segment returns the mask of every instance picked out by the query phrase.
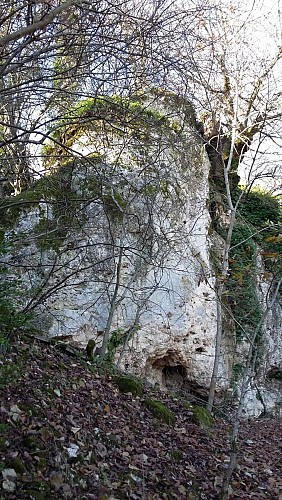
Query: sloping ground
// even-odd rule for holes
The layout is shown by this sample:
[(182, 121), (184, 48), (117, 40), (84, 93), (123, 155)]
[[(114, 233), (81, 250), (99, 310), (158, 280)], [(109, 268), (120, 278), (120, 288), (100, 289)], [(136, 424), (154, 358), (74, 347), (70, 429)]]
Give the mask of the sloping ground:
[[(141, 397), (120, 393), (113, 376), (96, 372), (96, 368), (81, 357), (73, 356), (53, 346), (34, 340), (25, 339), (16, 343), (0, 359), (1, 414), (0, 437), (2, 488), (0, 492), (0, 499), (112, 499), (216, 499), (228, 456), (229, 444), (228, 437), (229, 425), (227, 421), (217, 419), (212, 430), (193, 423), (192, 412), (184, 401), (145, 389)], [(282, 484), (281, 421), (261, 419), (257, 421), (245, 422), (242, 428), (239, 462), (232, 482), (231, 499), (282, 499)], [(172, 426), (156, 419), (144, 404), (144, 397), (162, 400), (177, 418)]]

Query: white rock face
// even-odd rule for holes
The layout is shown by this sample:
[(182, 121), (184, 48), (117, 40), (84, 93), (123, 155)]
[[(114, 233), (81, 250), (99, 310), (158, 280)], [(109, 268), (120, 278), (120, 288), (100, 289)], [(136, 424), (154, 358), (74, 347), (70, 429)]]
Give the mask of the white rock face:
[[(209, 163), (201, 139), (197, 134), (194, 116), (189, 104), (170, 96), (153, 97), (152, 112), (147, 113), (148, 103), (142, 124), (135, 126), (132, 117), (130, 125), (118, 124), (104, 132), (96, 122), (74, 140), (72, 146), (73, 156), (88, 155), (85, 161), (78, 159), (70, 166), (66, 166), (63, 181), (49, 176), (54, 202), (48, 204), (42, 199), (39, 207), (20, 217), (17, 229), (27, 242), (18, 249), (17, 261), (30, 265), (29, 272), (21, 271), (28, 290), (40, 290), (35, 297), (31, 297), (43, 329), (49, 336), (71, 335), (84, 344), (92, 337), (100, 345), (112, 309), (111, 332), (124, 333), (125, 346), (119, 349), (117, 355), (120, 365), (164, 386), (171, 370), (176, 378), (178, 368), (183, 379), (193, 381), (199, 385), (208, 386), (212, 370), (216, 327), (216, 308), (214, 288), (214, 277), (209, 256), (209, 235), (210, 219), (207, 207)], [(71, 202), (66, 202), (66, 209), (62, 205), (66, 183), (77, 202), (74, 210)], [(226, 386), (229, 374), (223, 362), (221, 386)], [(135, 334), (126, 336), (126, 332), (134, 327)], [(167, 118), (159, 113), (165, 111)]]
[[(271, 412), (281, 417), (282, 415), (282, 382), (281, 378), (282, 370), (282, 308), (279, 301), (275, 301), (272, 307), (268, 312), (264, 323), (263, 344), (263, 353), (259, 361), (259, 366), (257, 372), (257, 378), (255, 386), (250, 392), (251, 395), (246, 402), (246, 413), (250, 415), (258, 415), (264, 412)], [(263, 309), (271, 298), (274, 286), (271, 283), (271, 279), (266, 277), (259, 280), (258, 285), (260, 299)], [(261, 258), (258, 261), (259, 275), (264, 277), (265, 271)]]
[[(35, 325), (40, 324), (43, 333), (50, 336), (71, 335), (84, 345), (93, 338), (100, 347), (106, 327), (120, 342), (116, 355), (117, 364), (125, 369), (147, 378), (151, 383), (172, 389), (174, 385), (189, 392), (189, 387), (208, 387), (212, 373), (216, 330), (216, 306), (215, 279), (210, 257), (211, 242), (208, 203), (209, 186), (208, 179), (210, 165), (200, 138), (196, 130), (194, 117), (189, 105), (175, 97), (170, 101), (169, 96), (154, 96), (152, 108), (167, 113), (169, 120), (146, 115), (142, 123), (131, 116), (131, 121), (114, 122), (106, 131), (97, 121), (89, 122), (89, 130), (78, 135), (72, 144), (75, 161), (65, 165), (52, 175), (47, 177), (39, 205), (20, 216), (15, 231), (21, 237), (14, 257), (20, 269), (27, 297), (26, 302), (36, 312)], [(232, 329), (224, 335), (218, 388), (227, 388), (230, 380), (234, 345)], [(270, 319), (269, 330), (274, 330)]]

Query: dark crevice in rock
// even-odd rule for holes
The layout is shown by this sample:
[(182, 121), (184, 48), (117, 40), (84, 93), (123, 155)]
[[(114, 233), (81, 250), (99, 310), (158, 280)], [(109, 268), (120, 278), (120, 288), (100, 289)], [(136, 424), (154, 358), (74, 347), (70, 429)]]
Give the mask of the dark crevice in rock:
[(184, 383), (184, 381), (187, 376), (187, 372), (186, 368), (182, 365), (178, 364), (174, 366), (167, 366), (166, 364), (162, 370), (163, 380), (164, 384), (168, 389), (177, 390), (181, 389)]

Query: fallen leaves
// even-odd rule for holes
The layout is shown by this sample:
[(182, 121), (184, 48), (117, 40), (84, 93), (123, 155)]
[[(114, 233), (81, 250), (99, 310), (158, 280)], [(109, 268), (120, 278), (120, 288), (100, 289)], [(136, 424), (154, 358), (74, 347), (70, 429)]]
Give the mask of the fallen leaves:
[[(188, 498), (210, 500), (218, 495), (228, 460), (229, 426), (225, 421), (217, 419), (213, 430), (209, 433), (192, 422), (192, 412), (183, 406), (182, 402), (164, 394), (151, 394), (149, 390), (145, 390), (145, 397), (160, 399), (176, 417), (176, 422), (173, 426), (157, 421), (141, 401), (130, 394), (120, 394), (110, 377), (88, 371), (89, 367), (70, 362), (68, 355), (49, 346), (35, 345), (31, 354), (28, 345), (22, 344), (22, 351), (25, 355), (25, 376), (14, 386), (8, 382), (2, 393), (0, 415), (4, 431), (0, 459), (4, 466), (2, 473), (2, 495), (6, 499), (20, 498), (24, 500), (41, 496), (45, 498), (94, 498), (116, 499), (123, 498), (152, 500), (165, 499), (188, 500)], [(234, 500), (257, 499), (281, 500), (282, 483), (281, 452), (281, 426), (274, 420), (262, 420), (243, 423), (237, 467), (231, 485), (229, 498)], [(20, 460), (22, 466), (16, 470), (12, 468), (18, 466)]]
[(110, 413), (111, 409), (110, 411), (110, 407), (107, 403), (104, 407), (104, 412), (106, 413)]
[(2, 484), (2, 487), (5, 491), (10, 492), (14, 492), (16, 488), (16, 483), (17, 475), (14, 469), (7, 469), (9, 468), (2, 470), (2, 475), (4, 480)]

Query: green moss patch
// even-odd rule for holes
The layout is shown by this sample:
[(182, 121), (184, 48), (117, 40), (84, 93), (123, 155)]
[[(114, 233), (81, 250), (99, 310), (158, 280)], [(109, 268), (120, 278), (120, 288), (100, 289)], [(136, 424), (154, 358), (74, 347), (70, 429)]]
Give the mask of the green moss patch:
[(4, 200), (0, 207), (1, 224), (3, 228), (12, 228), (23, 211), (29, 210), (33, 207), (38, 207), (39, 202), (45, 202), (49, 204), (56, 204), (62, 208), (66, 213), (69, 209), (69, 205), (75, 201), (75, 193), (71, 191), (71, 183), (73, 167), (73, 163), (67, 167), (63, 167), (51, 175), (44, 176), (36, 181), (34, 183), (29, 189), (17, 195)]
[(11, 458), (6, 460), (8, 461), (5, 461), (5, 465), (9, 468), (14, 469), (16, 473), (20, 474), (24, 474), (26, 472), (26, 468), (24, 462), (18, 457), (15, 457)]
[(171, 455), (174, 460), (174, 461), (179, 462), (180, 462), (183, 456), (182, 452), (178, 450), (172, 450)]
[(193, 414), (193, 420), (196, 424), (204, 427), (211, 428), (214, 424), (214, 420), (210, 413), (203, 407), (201, 406), (195, 405), (192, 410)]
[(176, 419), (175, 417), (167, 407), (161, 402), (156, 400), (149, 399), (145, 398), (143, 402), (145, 406), (149, 409), (154, 416), (156, 418), (170, 425), (172, 425), (175, 423)]
[(125, 393), (132, 393), (132, 395), (137, 396), (141, 396), (143, 392), (143, 389), (142, 384), (140, 381), (133, 377), (125, 376), (119, 376), (115, 377), (115, 382), (118, 386), (120, 392)]
[(111, 96), (99, 96), (78, 102), (64, 117), (57, 121), (55, 130), (51, 131), (50, 138), (43, 147), (42, 153), (45, 158), (45, 166), (51, 165), (55, 158), (60, 158), (60, 163), (67, 160), (71, 155), (71, 147), (83, 134), (92, 130), (100, 132), (102, 126), (104, 134), (106, 130), (111, 131), (116, 135), (122, 135), (129, 132), (139, 135), (147, 136), (150, 129), (157, 126), (165, 127), (169, 130), (174, 131), (178, 130), (177, 124), (171, 121), (167, 116), (162, 113), (144, 105), (138, 99), (127, 99), (116, 95)]

